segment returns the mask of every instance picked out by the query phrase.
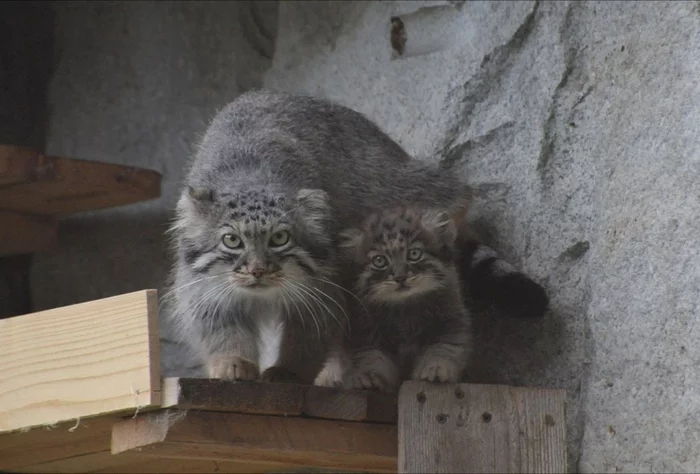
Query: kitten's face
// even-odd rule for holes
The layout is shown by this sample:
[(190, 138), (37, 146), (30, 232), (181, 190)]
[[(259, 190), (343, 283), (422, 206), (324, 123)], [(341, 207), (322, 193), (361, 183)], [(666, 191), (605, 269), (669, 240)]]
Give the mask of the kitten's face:
[(403, 209), (383, 212), (370, 216), (361, 230), (350, 229), (343, 232), (341, 244), (355, 262), (359, 270), (355, 286), (360, 295), (374, 302), (399, 303), (407, 301), (414, 297), (427, 294), (445, 285), (453, 269), (452, 252), (455, 235), (454, 225), (446, 213), (427, 210)]
[(286, 295), (293, 299), (304, 296), (304, 287), (314, 278), (321, 278), (330, 271), (328, 266), (332, 260), (332, 242), (326, 225), (330, 210), (325, 193), (321, 191), (302, 190), (295, 197), (259, 189), (231, 194), (219, 193), (215, 194), (205, 190), (190, 190), (181, 200), (178, 206), (182, 235), (180, 242), (181, 261), (212, 288), (212, 299), (222, 295), (240, 293), (268, 298)]

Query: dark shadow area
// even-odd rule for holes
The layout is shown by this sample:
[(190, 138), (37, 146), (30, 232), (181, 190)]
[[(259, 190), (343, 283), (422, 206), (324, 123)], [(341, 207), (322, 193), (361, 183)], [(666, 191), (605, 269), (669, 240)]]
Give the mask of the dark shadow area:
[[(7, 1), (0, 3), (0, 143), (44, 150), (48, 118), (47, 99), (47, 89), (53, 68), (54, 15), (49, 2)], [(29, 273), (32, 260), (31, 255), (0, 257), (0, 319), (32, 311), (30, 292)]]

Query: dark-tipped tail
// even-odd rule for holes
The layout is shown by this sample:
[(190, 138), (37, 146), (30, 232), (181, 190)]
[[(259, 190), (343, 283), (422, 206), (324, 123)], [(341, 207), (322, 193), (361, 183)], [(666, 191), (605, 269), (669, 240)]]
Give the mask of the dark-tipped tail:
[(549, 307), (549, 298), (543, 287), (497, 255), (493, 249), (474, 240), (466, 240), (460, 251), (460, 273), (466, 290), (475, 303), (488, 305), (494, 308), (499, 315), (515, 318), (537, 318), (542, 317)]

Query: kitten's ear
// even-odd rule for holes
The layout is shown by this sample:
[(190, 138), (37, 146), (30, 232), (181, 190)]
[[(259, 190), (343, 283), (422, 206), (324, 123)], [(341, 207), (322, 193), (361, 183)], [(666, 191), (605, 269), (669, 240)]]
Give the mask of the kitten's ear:
[(304, 223), (305, 228), (318, 236), (325, 236), (328, 229), (328, 222), (331, 217), (331, 209), (328, 195), (325, 191), (318, 189), (302, 189), (297, 192), (296, 198), (297, 204), (297, 212)]
[(341, 248), (345, 248), (350, 249), (359, 247), (362, 243), (364, 234), (361, 230), (354, 228), (343, 229), (339, 234), (338, 239), (338, 246)]
[(457, 234), (457, 230), (453, 219), (448, 212), (442, 211), (427, 211), (423, 213), (421, 220), (421, 225), (427, 230), (436, 234), (444, 242), (451, 245), (455, 242)]

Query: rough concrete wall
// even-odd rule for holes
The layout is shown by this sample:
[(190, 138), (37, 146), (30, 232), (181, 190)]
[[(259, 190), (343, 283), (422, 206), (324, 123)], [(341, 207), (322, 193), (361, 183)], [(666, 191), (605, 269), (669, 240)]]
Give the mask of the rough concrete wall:
[[(699, 432), (700, 350), (694, 342), (699, 330), (700, 247), (697, 242), (700, 183), (700, 16), (697, 2), (611, 2), (607, 3), (525, 2), (412, 2), (281, 3), (278, 47), (265, 86), (328, 96), (368, 114), (413, 153), (427, 159), (456, 160), (465, 177), (479, 192), (478, 209), (496, 237), (496, 248), (549, 288), (553, 311), (543, 322), (478, 321), (478, 355), (483, 356), (473, 374), (478, 381), (568, 388), (570, 468), (586, 472), (687, 472), (700, 470)], [(392, 60), (389, 30), (391, 16), (400, 16), (406, 31), (405, 56)]]
[[(700, 13), (697, 2), (281, 2), (275, 57), (262, 82), (268, 87), (329, 97), (368, 114), (418, 158), (453, 160), (478, 193), (477, 209), (500, 252), (548, 287), (553, 311), (541, 322), (476, 320), (478, 360), (470, 373), (478, 381), (567, 388), (570, 469), (585, 472), (691, 472), (700, 469), (698, 445), (700, 350), (697, 346), (700, 256), (697, 245), (700, 171)], [(60, 63), (51, 88), (52, 118), (48, 144), (49, 152), (151, 167), (165, 173), (164, 198), (158, 201), (70, 220), (62, 229), (63, 248), (38, 258), (34, 273), (36, 300), (43, 308), (162, 284), (164, 270), (162, 231), (190, 145), (214, 110), (257, 81), (269, 63), (240, 37), (238, 4), (131, 3), (58, 4)], [(392, 60), (389, 30), (391, 16), (400, 16), (407, 32), (404, 56)]]

